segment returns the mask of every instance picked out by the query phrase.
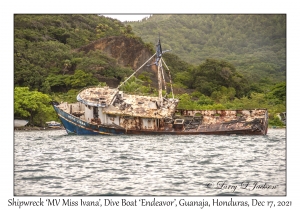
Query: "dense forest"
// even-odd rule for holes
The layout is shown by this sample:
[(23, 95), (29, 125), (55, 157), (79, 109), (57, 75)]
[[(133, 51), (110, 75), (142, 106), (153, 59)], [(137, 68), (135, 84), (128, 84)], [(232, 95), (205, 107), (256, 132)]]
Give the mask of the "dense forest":
[[(97, 15), (23, 15), (19, 14), (14, 16), (14, 112), (15, 118), (29, 119), (31, 125), (44, 126), (46, 121), (58, 119), (54, 111), (49, 104), (51, 100), (72, 102), (76, 100), (76, 95), (81, 88), (92, 85), (105, 85), (105, 78), (121, 82), (134, 72), (131, 66), (121, 66), (116, 58), (100, 50), (83, 52), (78, 49), (100, 39), (115, 36), (127, 39), (133, 39), (144, 46), (149, 52), (153, 53), (159, 34), (163, 49), (172, 49), (172, 51), (164, 54), (164, 58), (170, 69), (176, 97), (180, 98), (179, 108), (192, 109), (241, 109), (268, 108), (270, 115), (270, 124), (277, 125), (283, 125), (276, 117), (277, 113), (285, 111), (286, 107), (286, 84), (285, 80), (286, 68), (286, 24), (285, 15), (154, 15), (147, 19), (137, 22), (123, 23), (118, 20)], [(122, 87), (124, 91), (140, 94), (157, 95), (156, 85), (152, 79), (153, 72), (141, 71), (141, 73), (131, 79)]]
[(198, 65), (205, 61), (208, 58), (220, 59), (228, 61), (235, 66), (237, 70), (242, 72), (251, 82), (267, 78), (277, 82), (281, 81), (285, 81), (286, 65), (286, 15), (282, 14), (273, 14), (261, 15), (257, 14), (251, 15), (231, 14), (205, 15), (153, 15), (138, 22), (133, 22), (125, 23), (131, 25), (135, 33), (145, 41), (155, 43), (159, 35), (164, 44), (164, 49), (172, 49), (172, 52), (187, 62)]

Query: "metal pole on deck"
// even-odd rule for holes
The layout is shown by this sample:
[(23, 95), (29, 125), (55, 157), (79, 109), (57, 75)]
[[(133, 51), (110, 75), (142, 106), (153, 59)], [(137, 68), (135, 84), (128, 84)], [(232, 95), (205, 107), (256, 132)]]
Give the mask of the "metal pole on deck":
[(159, 106), (162, 106), (163, 105), (162, 94), (162, 84), (161, 73), (162, 72), (161, 69), (162, 62), (161, 64), (161, 59), (159, 59), (158, 64), (158, 69), (157, 67), (158, 75), (158, 85), (159, 101)]

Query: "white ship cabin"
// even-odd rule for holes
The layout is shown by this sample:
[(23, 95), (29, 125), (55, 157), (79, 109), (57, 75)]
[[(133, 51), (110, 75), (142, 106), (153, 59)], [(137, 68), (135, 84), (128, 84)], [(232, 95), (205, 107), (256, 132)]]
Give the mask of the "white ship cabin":
[(70, 104), (66, 103), (61, 103), (58, 107), (64, 111), (77, 117), (86, 122), (99, 125), (102, 124), (120, 126), (127, 129), (131, 129), (154, 130), (162, 126), (165, 118), (171, 118), (175, 112), (178, 101), (177, 99), (163, 99), (162, 103), (159, 102), (159, 98), (155, 97), (132, 95), (125, 94), (117, 89), (112, 89), (108, 87), (95, 87), (91, 88), (87, 88), (80, 92), (77, 97), (78, 102)]

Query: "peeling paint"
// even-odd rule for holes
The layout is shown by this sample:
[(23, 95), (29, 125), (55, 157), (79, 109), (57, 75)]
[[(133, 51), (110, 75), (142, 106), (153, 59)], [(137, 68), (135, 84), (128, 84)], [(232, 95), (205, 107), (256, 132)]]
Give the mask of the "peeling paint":
[[(66, 103), (57, 104), (53, 103), (54, 108), (64, 125), (68, 133), (85, 134), (172, 134), (176, 135), (209, 134), (220, 134), (218, 135), (232, 134), (266, 135), (268, 127), (268, 113), (266, 109), (243, 110), (177, 110), (178, 99), (174, 99), (174, 95), (172, 90), (172, 98), (166, 98), (162, 97), (162, 86), (166, 87), (166, 82), (164, 77), (162, 64), (164, 64), (170, 73), (169, 69), (162, 58), (163, 54), (169, 50), (163, 51), (159, 40), (156, 46), (156, 53), (150, 58), (131, 75), (116, 88), (102, 87), (91, 87), (81, 90), (77, 97), (77, 103), (70, 104)], [(152, 59), (156, 55), (155, 62), (147, 66), (156, 65), (158, 75), (158, 97), (143, 96), (126, 94), (119, 90), (119, 87), (126, 83), (129, 79)]]
[[(265, 135), (267, 133), (268, 119), (268, 113), (266, 109), (243, 110), (192, 110), (176, 109), (178, 103), (178, 99), (168, 99), (164, 98), (161, 106), (158, 102), (159, 97), (154, 97), (133, 95), (129, 95), (115, 89), (102, 88), (98, 87), (85, 89), (78, 94), (79, 102), (70, 104), (66, 103), (60, 103), (57, 107), (71, 116), (79, 122), (86, 122), (92, 125), (103, 126), (124, 130), (125, 133), (140, 134), (148, 134), (151, 132), (165, 134), (235, 134), (261, 134)], [(100, 103), (105, 102), (105, 106)]]

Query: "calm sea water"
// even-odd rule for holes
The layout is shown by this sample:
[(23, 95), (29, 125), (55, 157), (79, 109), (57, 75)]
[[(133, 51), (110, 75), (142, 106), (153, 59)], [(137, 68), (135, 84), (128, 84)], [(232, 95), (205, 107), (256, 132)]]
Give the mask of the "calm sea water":
[(82, 136), (67, 135), (64, 130), (48, 131), (15, 131), (14, 136), (14, 196), (56, 196), (99, 195), (156, 196), (160, 195), (173, 196), (194, 196), (239, 195), (243, 196), (264, 195), (286, 195), (286, 131), (282, 129), (270, 129), (267, 136), (217, 136), (213, 135), (181, 136)]

